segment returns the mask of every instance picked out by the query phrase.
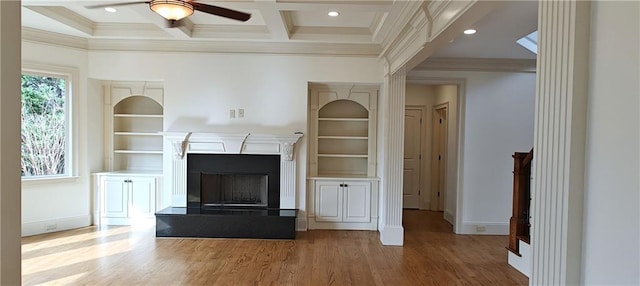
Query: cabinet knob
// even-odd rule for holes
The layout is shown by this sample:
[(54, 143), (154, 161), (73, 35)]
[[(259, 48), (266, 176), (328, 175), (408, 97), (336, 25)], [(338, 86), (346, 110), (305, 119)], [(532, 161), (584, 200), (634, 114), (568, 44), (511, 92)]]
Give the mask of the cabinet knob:
[(344, 184), (344, 187), (348, 187), (348, 184)]
[(341, 184), (338, 186), (343, 187), (344, 187), (344, 184)]

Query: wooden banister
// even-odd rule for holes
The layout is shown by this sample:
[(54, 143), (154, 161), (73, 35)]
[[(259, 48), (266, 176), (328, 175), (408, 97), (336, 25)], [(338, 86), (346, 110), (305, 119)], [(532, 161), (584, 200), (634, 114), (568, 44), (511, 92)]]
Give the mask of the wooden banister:
[(531, 162), (533, 158), (533, 148), (527, 153), (516, 152), (513, 156), (514, 160), (514, 167), (513, 194), (512, 215), (510, 222), (509, 244), (506, 248), (520, 257), (518, 239), (529, 243), (530, 235), (530, 223), (529, 219), (530, 199), (530, 194)]

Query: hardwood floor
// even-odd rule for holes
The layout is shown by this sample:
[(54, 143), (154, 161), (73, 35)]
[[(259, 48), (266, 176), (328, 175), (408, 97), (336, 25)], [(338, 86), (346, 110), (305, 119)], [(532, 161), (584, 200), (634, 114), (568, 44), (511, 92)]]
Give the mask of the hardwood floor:
[(23, 238), (22, 247), (23, 285), (51, 284), (62, 285), (526, 285), (529, 279), (507, 264), (507, 236), (478, 236), (453, 234), (450, 225), (443, 220), (441, 212), (409, 210), (404, 211), (405, 247), (381, 246), (377, 232), (365, 231), (319, 231), (298, 232), (295, 240), (203, 239), (155, 239), (153, 227), (107, 227), (100, 229), (93, 227)]

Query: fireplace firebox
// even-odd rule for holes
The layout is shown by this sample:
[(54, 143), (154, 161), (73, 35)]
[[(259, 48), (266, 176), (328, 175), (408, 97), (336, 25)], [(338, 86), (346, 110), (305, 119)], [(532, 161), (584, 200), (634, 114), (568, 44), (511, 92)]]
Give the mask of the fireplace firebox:
[(280, 155), (249, 155), (227, 154), (188, 154), (187, 169), (187, 208), (252, 208), (275, 209), (279, 208), (280, 196)]

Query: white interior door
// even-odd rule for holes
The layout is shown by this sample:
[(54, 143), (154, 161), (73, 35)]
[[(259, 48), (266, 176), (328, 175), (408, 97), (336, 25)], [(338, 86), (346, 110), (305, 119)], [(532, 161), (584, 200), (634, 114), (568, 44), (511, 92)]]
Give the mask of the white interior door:
[(403, 208), (419, 208), (420, 204), (420, 188), (421, 166), (420, 162), (421, 158), (421, 125), (422, 109), (409, 109), (405, 109), (405, 127), (404, 150), (403, 197)]
[(433, 114), (433, 151), (432, 156), (433, 160), (432, 169), (432, 180), (431, 184), (432, 188), (431, 201), (431, 210), (438, 211), (444, 211), (444, 198), (446, 187), (446, 166), (448, 129), (447, 126), (447, 105), (443, 105), (435, 107)]

